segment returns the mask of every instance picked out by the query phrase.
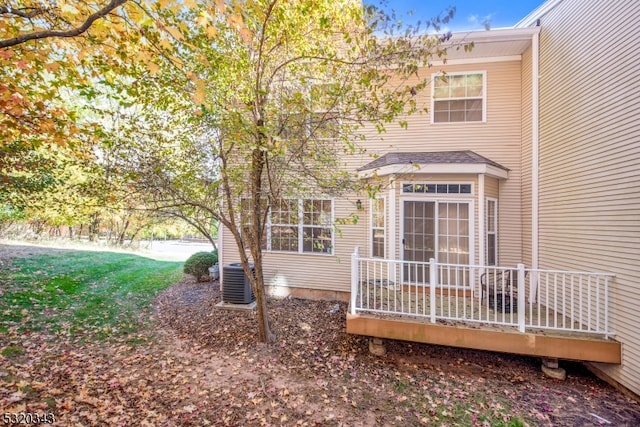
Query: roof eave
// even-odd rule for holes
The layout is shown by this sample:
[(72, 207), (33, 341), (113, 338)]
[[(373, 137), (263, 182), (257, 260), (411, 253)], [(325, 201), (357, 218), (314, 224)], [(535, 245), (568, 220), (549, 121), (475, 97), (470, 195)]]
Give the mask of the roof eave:
[[(537, 27), (529, 27), (525, 28), (509, 28), (484, 31), (475, 31), (453, 33), (451, 39), (444, 43), (442, 47), (447, 49), (447, 54), (444, 59), (448, 63), (451, 61), (468, 61), (476, 59), (485, 60), (494, 60), (497, 58), (511, 58), (511, 60), (520, 60), (523, 53), (530, 47), (535, 36), (541, 30)], [(473, 43), (473, 48), (469, 50), (459, 48), (468, 43)]]
[(482, 163), (434, 163), (420, 164), (416, 163), (408, 164), (407, 163), (387, 165), (377, 168), (358, 171), (359, 178), (364, 179), (376, 176), (398, 175), (419, 174), (482, 174), (499, 179), (508, 179), (508, 170), (503, 169), (490, 164)]
[(452, 36), (449, 42), (457, 44), (461, 42), (472, 41), (477, 43), (488, 42), (513, 41), (522, 40), (530, 40), (532, 36), (536, 34), (540, 31), (539, 27), (523, 27), (519, 28), (503, 28), (499, 29), (478, 31), (458, 32), (452, 33)]

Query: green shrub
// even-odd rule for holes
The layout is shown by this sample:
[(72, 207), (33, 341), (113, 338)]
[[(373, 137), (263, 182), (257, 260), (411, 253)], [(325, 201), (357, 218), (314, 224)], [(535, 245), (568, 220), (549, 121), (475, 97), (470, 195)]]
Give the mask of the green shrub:
[(206, 281), (209, 275), (209, 268), (218, 263), (218, 254), (216, 250), (211, 252), (198, 252), (190, 256), (185, 262), (183, 272), (195, 276), (197, 281)]

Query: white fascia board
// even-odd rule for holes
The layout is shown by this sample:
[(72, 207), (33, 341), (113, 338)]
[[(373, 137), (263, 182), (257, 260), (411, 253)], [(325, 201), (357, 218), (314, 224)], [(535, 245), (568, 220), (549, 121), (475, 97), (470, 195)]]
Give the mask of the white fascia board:
[(448, 44), (457, 45), (468, 42), (482, 43), (491, 42), (501, 42), (516, 41), (520, 40), (525, 41), (531, 40), (532, 35), (540, 31), (538, 27), (524, 27), (522, 28), (510, 28), (490, 30), (461, 32), (452, 33), (452, 37), (442, 45), (446, 48)]
[(506, 62), (521, 61), (522, 57), (521, 55), (506, 55), (508, 56), (490, 57), (478, 57), (463, 59), (448, 59), (445, 61), (435, 61), (430, 64), (433, 66), (456, 65), (478, 64), (493, 63)]
[(451, 163), (419, 164), (415, 164), (403, 164), (387, 165), (376, 169), (361, 171), (357, 174), (361, 178), (369, 178), (373, 176), (383, 176), (395, 174), (399, 175), (418, 174), (483, 174), (500, 179), (508, 179), (508, 171), (485, 163)]

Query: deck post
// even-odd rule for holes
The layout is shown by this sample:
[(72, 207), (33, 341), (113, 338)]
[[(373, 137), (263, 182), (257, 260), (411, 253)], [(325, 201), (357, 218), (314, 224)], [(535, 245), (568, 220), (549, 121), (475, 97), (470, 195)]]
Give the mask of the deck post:
[(356, 246), (353, 253), (351, 257), (351, 284), (350, 307), (350, 311), (352, 315), (356, 315), (356, 307), (358, 284), (358, 271), (359, 247)]
[(609, 316), (609, 276), (605, 276), (604, 279), (604, 324), (605, 338), (610, 340), (611, 336), (609, 329), (609, 324), (608, 320)]
[(429, 290), (430, 290), (430, 323), (436, 323), (436, 291), (437, 277), (438, 277), (436, 268), (437, 266), (434, 258), (430, 258), (429, 262), (430, 284)]
[(517, 286), (517, 297), (518, 319), (518, 328), (521, 333), (525, 333), (525, 312), (526, 308), (525, 299), (525, 268), (524, 264), (520, 263), (517, 266), (517, 273), (518, 277)]

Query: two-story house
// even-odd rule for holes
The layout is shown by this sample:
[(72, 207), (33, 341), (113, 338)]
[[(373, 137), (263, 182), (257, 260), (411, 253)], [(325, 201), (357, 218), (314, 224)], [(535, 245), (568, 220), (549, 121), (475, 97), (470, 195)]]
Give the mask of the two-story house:
[[(548, 0), (513, 28), (455, 34), (454, 40), (474, 41), (473, 51), (450, 51), (446, 64), (434, 64), (431, 87), (419, 94), (430, 106), (428, 114), (412, 116), (408, 128), (391, 128), (382, 136), (367, 134), (367, 153), (348, 162), (361, 179), (377, 179), (382, 189), (373, 199), (361, 194), (338, 198), (304, 199), (281, 204), (270, 218), (291, 219), (296, 223), (270, 223), (265, 259), (265, 281), (274, 295), (350, 300), (347, 331), (364, 335), (591, 362), (592, 370), (640, 395), (640, 340), (635, 315), (640, 299), (640, 151), (640, 69), (637, 48), (640, 38), (640, 3), (633, 0)], [(238, 261), (237, 250), (229, 232), (220, 231), (221, 265)], [(334, 220), (357, 212), (360, 222), (341, 226), (336, 234)], [(294, 241), (279, 232), (297, 227)], [(288, 215), (293, 208), (304, 215)], [(446, 71), (447, 79), (436, 77)]]

